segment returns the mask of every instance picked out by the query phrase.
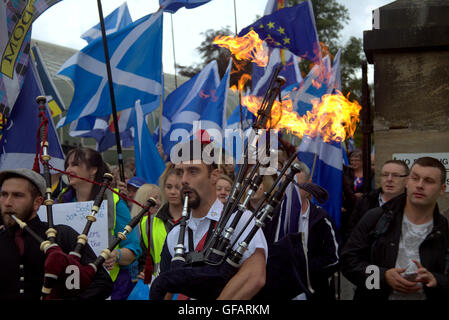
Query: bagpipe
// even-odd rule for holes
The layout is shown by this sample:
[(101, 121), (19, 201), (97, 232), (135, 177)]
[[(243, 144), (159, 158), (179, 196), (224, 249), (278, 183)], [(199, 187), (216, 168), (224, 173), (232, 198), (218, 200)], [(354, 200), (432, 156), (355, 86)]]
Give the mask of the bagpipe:
[[(207, 240), (202, 250), (185, 253), (184, 241), (185, 225), (180, 225), (180, 232), (175, 251), (179, 256), (171, 260), (170, 270), (161, 273), (153, 280), (150, 291), (150, 300), (163, 300), (167, 293), (180, 293), (195, 299), (212, 300), (217, 298), (228, 281), (237, 273), (243, 256), (255, 235), (276, 212), (275, 208), (279, 205), (283, 198), (287, 186), (293, 181), (296, 174), (300, 172), (300, 166), (293, 161), (297, 158), (296, 153), (291, 156), (281, 170), (275, 181), (259, 205), (238, 235), (231, 241), (237, 226), (247, 208), (249, 201), (259, 187), (263, 178), (261, 172), (256, 176), (262, 162), (258, 161), (251, 168), (248, 159), (250, 153), (255, 149), (259, 136), (250, 141), (245, 143), (242, 166), (240, 166), (229, 196), (224, 206), (217, 224), (213, 230), (212, 236)], [(264, 300), (269, 299), (291, 299), (302, 293), (311, 294), (310, 286), (305, 285), (308, 276), (302, 271), (306, 269), (307, 259), (303, 249), (301, 236), (298, 234), (287, 237), (269, 247), (268, 253), (266, 286), (253, 298)], [(272, 76), (268, 90), (264, 98), (253, 126), (257, 134), (270, 123), (274, 122), (270, 117), (271, 109), (276, 98), (280, 96), (280, 89), (286, 80), (278, 76), (280, 68), (277, 68)], [(297, 185), (323, 198), (327, 198), (327, 191), (311, 183), (306, 185)], [(244, 232), (248, 228), (252, 220), (254, 224), (244, 239), (239, 240)], [(186, 200), (183, 211), (188, 209)], [(271, 153), (269, 146), (265, 151)]]
[[(156, 201), (152, 198), (149, 198), (145, 206), (139, 205), (143, 207), (139, 213), (133, 218), (129, 222), (113, 241), (107, 249), (104, 249), (94, 262), (84, 265), (81, 262), (83, 250), (88, 240), (88, 234), (92, 225), (96, 220), (95, 216), (98, 212), (106, 190), (112, 181), (113, 177), (109, 172), (104, 174), (100, 190), (96, 196), (92, 206), (90, 215), (86, 216), (87, 221), (82, 233), (78, 235), (76, 244), (73, 250), (68, 253), (63, 252), (61, 248), (56, 242), (57, 231), (53, 221), (53, 215), (52, 206), (54, 202), (51, 198), (51, 183), (50, 168), (48, 150), (47, 131), (46, 127), (48, 120), (45, 115), (45, 109), (46, 97), (40, 96), (35, 99), (39, 105), (41, 122), (39, 129), (40, 148), (36, 155), (37, 160), (38, 156), (43, 166), (43, 174), (47, 185), (44, 202), (47, 210), (47, 216), (48, 228), (46, 232), (47, 240), (43, 239), (22, 221), (13, 215), (12, 217), (22, 229), (29, 233), (34, 239), (40, 243), (40, 250), (45, 253), (44, 274), (42, 293), (42, 299), (48, 300), (55, 299), (65, 299), (73, 297), (89, 287), (102, 264), (111, 256), (111, 252), (116, 248), (121, 241), (126, 239), (126, 237), (140, 221), (150, 208), (156, 205)], [(76, 267), (79, 271), (79, 290), (74, 290), (67, 287), (65, 281), (70, 273), (66, 273), (67, 267)], [(33, 170), (39, 172), (39, 162), (36, 160)]]

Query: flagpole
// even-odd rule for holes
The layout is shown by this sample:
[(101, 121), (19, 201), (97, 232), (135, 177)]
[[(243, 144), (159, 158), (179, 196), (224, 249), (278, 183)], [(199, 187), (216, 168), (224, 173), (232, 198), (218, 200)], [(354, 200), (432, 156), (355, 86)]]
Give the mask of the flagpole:
[(177, 77), (176, 64), (175, 49), (174, 34), (173, 21), (173, 17), (172, 19), (173, 14), (170, 14), (171, 20), (172, 39), (173, 54), (174, 64), (174, 68), (175, 84), (175, 88), (177, 88)]
[(97, 0), (100, 21), (102, 36), (105, 58), (108, 79), (112, 110), (113, 120), (115, 130), (115, 134), (117, 150), (119, 171), (121, 180), (125, 182), (123, 159), (120, 138), (118, 123), (116, 106), (113, 86), (111, 69), (108, 49), (104, 21), (103, 13), (102, 9), (101, 0)]
[[(243, 122), (243, 114), (241, 100), (242, 102), (242, 97), (240, 89), (238, 83), (237, 85), (237, 89), (239, 102), (240, 120), (241, 127), (242, 133), (242, 147), (244, 144), (244, 140), (243, 129), (244, 131)], [(236, 2), (235, 0), (233, 1), (234, 5), (234, 11), (235, 29), (235, 35), (237, 38), (238, 32), (237, 21), (236, 6)]]

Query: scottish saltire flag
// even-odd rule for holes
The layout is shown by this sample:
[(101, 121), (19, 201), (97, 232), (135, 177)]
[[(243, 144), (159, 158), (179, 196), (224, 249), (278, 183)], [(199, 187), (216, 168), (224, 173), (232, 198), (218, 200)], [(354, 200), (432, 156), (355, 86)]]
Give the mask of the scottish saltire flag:
[[(244, 130), (245, 130), (251, 127), (253, 123), (256, 118), (253, 113), (248, 110), (246, 106), (242, 106), (238, 105), (239, 106), (236, 106), (231, 114), (228, 118), (226, 124), (226, 129), (239, 130), (239, 129)], [(241, 114), (240, 112), (240, 106), (242, 110)], [(242, 127), (241, 123), (242, 125), (243, 123), (243, 129)], [(242, 118), (241, 116), (242, 113)]]
[(242, 120), (241, 122), (240, 105), (236, 106), (231, 115), (227, 118), (226, 128), (225, 132), (226, 132), (224, 144), (224, 148), (227, 154), (232, 156), (237, 161), (242, 158), (244, 147), (244, 145), (246, 142), (253, 123), (256, 118), (247, 108), (246, 106), (242, 106)]
[[(94, 138), (96, 141), (96, 151), (103, 152), (116, 144), (115, 130), (112, 115), (100, 117), (92, 116), (88, 115), (74, 121), (70, 124), (69, 133), (72, 137), (79, 137)], [(104, 19), (106, 35), (111, 34), (128, 26), (132, 21), (126, 1), (111, 13)], [(118, 124), (120, 136), (121, 146), (125, 148), (133, 147), (134, 143), (134, 137), (131, 128), (133, 121), (130, 119), (131, 107), (118, 113)], [(98, 24), (85, 32), (81, 37), (89, 43), (102, 37), (100, 24)]]
[[(297, 233), (299, 230), (299, 218), (301, 215), (301, 206), (302, 206), (300, 194), (299, 189), (294, 183), (290, 183), (287, 188), (285, 192), (281, 206), (280, 212), (279, 221), (276, 232), (275, 241), (282, 239), (286, 235), (290, 233)], [(295, 176), (295, 180), (297, 183), (297, 179)]]
[[(226, 112), (225, 112), (227, 101), (227, 92), (228, 92), (230, 76), (232, 64), (232, 60), (230, 58), (226, 71), (217, 88), (209, 100), (206, 106), (200, 115), (200, 120), (195, 124), (199, 127), (193, 127), (192, 132), (193, 134), (199, 130), (206, 130), (213, 140), (214, 138), (214, 132), (218, 133), (219, 137), (224, 135), (223, 129), (226, 125)], [(218, 143), (223, 143), (220, 141), (214, 140)]]
[(140, 101), (137, 101), (133, 112), (135, 132), (134, 143), (136, 174), (137, 176), (145, 178), (150, 184), (158, 184), (159, 177), (165, 169), (165, 164), (161, 157), (151, 136), (149, 129), (145, 120), (144, 113), (140, 104)]
[(31, 27), (32, 23), (48, 8), (60, 0), (50, 0), (18, 1), (6, 0), (0, 2), (0, 52), (1, 56), (0, 67), (0, 109), (6, 107), (12, 109), (19, 94), (26, 72), (30, 51)]
[(334, 58), (332, 64), (331, 74), (329, 78), (329, 83), (327, 92), (328, 94), (333, 93), (334, 90), (338, 90), (341, 91), (341, 65), (340, 63), (341, 49), (338, 49), (337, 53)]
[(284, 77), (286, 80), (284, 87), (298, 83), (299, 83), (303, 80), (299, 69), (297, 57), (287, 50), (282, 50), (278, 48), (271, 49), (271, 51), (268, 63), (266, 67), (261, 67), (253, 63), (252, 74), (252, 95), (263, 97), (267, 91), (273, 72), (278, 66), (283, 65), (279, 75)]
[[(158, 99), (162, 92), (162, 10), (144, 17), (107, 37), (117, 110), (120, 111), (134, 106), (136, 100), (140, 100), (142, 104), (150, 103)], [(61, 68), (58, 74), (70, 78), (75, 85), (74, 96), (64, 121), (61, 125), (65, 125), (77, 119), (90, 115), (96, 117), (102, 117), (111, 114), (111, 103), (105, 62), (103, 46), (101, 41), (94, 41), (69, 59)]]
[(31, 50), (32, 50), (34, 60), (36, 64), (36, 68), (43, 87), (44, 92), (46, 96), (48, 106), (51, 112), (52, 118), (60, 114), (65, 111), (65, 107), (62, 99), (59, 94), (59, 92), (56, 87), (47, 69), (40, 52), (39, 48), (36, 46), (32, 46)]
[[(121, 6), (117, 8), (106, 17), (104, 18), (104, 22), (106, 35), (113, 33), (123, 28), (132, 23), (132, 19), (129, 12), (128, 7), (125, 1)], [(81, 35), (81, 38), (85, 40), (89, 43), (93, 41), (102, 36), (100, 23), (99, 23)]]
[[(20, 168), (28, 168), (32, 170), (33, 166), (39, 138), (38, 130), (41, 120), (38, 116), (39, 112), (39, 107), (35, 100), (37, 96), (43, 95), (43, 90), (37, 76), (37, 72), (31, 62), (29, 62), (23, 86), (12, 111), (7, 126), (6, 130), (0, 143), (0, 170)], [(57, 136), (48, 107), (45, 114), (48, 119), (48, 152), (51, 157), (49, 163), (54, 167), (60, 169), (64, 169), (64, 155)], [(41, 165), (41, 173), (43, 169)]]
[[(201, 116), (206, 109), (210, 102), (216, 102), (220, 97), (216, 96), (217, 90), (220, 83), (217, 64), (214, 59), (199, 73), (170, 93), (165, 100), (163, 106), (162, 118), (160, 122), (162, 127), (162, 144), (164, 149), (164, 153), (169, 156), (172, 148), (175, 144), (189, 138), (192, 134), (193, 130), (193, 122), (201, 120)], [(159, 136), (159, 129), (155, 131), (154, 139), (158, 142)], [(217, 113), (218, 118), (222, 118), (220, 112)]]
[(341, 211), (342, 203), (342, 190), (343, 168), (343, 156), (341, 142), (326, 143), (320, 136), (312, 138), (305, 135), (299, 147), (298, 156), (299, 160), (307, 164), (313, 173), (312, 177), (312, 181), (327, 190), (329, 195), (329, 199), (325, 204), (321, 205), (330, 215), (333, 219), (337, 227), (340, 228)]
[(319, 100), (324, 94), (328, 93), (330, 85), (329, 80), (331, 76), (331, 69), (329, 56), (326, 56), (323, 60), (321, 64), (316, 64), (311, 70), (305, 79), (301, 82), (286, 87), (282, 92), (284, 98), (288, 93), (292, 102), (294, 111), (295, 111), (301, 116), (305, 114), (313, 108), (313, 100)]
[[(107, 116), (99, 117), (87, 116), (76, 120), (70, 123), (69, 134), (73, 137), (95, 138), (96, 142), (96, 151), (103, 152), (116, 144), (115, 131), (112, 114)], [(127, 148), (132, 147), (134, 144), (133, 134), (130, 128), (133, 123), (131, 117), (132, 107), (118, 112), (117, 117), (121, 143), (122, 147)]]
[(290, 50), (295, 55), (317, 62), (321, 59), (320, 49), (311, 2), (307, 0), (295, 6), (281, 9), (269, 15), (262, 17), (254, 23), (240, 31), (239, 36), (243, 36), (253, 29), (259, 36), (259, 37), (267, 43), (270, 47), (286, 49)]
[(207, 3), (211, 1), (212, 0), (159, 0), (160, 7), (162, 7), (164, 11), (171, 13), (174, 13), (181, 8), (184, 7), (187, 9), (191, 9), (202, 5)]

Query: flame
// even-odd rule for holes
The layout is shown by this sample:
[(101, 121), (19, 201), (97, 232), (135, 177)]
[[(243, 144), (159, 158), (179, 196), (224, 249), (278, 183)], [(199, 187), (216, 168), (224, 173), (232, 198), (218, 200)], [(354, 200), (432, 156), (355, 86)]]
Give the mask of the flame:
[[(265, 67), (268, 63), (269, 58), (267, 50), (263, 47), (263, 42), (259, 37), (257, 33), (252, 30), (242, 37), (234, 36), (222, 36), (218, 35), (214, 40), (213, 43), (221, 47), (227, 48), (234, 56), (234, 68), (232, 73), (236, 73), (242, 71), (247, 61), (253, 62), (262, 67)], [(246, 84), (251, 78), (250, 74), (244, 73), (240, 78), (238, 82), (238, 89), (242, 91)]]
[(316, 88), (318, 89), (322, 87), (321, 86), (322, 84), (320, 82), (315, 80), (316, 79), (312, 79), (312, 85)]
[[(338, 90), (336, 94), (324, 94), (321, 100), (317, 99), (312, 100), (313, 106), (312, 110), (301, 116), (293, 110), (292, 100), (287, 98), (282, 101), (282, 105), (278, 100), (273, 104), (271, 112), (271, 118), (267, 127), (277, 130), (285, 129), (290, 132), (301, 138), (305, 135), (313, 137), (320, 135), (325, 142), (335, 141), (339, 142), (353, 136), (355, 131), (357, 122), (359, 122), (359, 115), (361, 108), (357, 101), (351, 102)], [(257, 116), (257, 112), (262, 101), (262, 98), (253, 96), (244, 96), (241, 103), (246, 106), (251, 112)]]
[(218, 35), (214, 40), (213, 43), (218, 45), (218, 46), (227, 48), (235, 57), (238, 60), (249, 60), (253, 62), (262, 67), (264, 67), (267, 65), (269, 57), (268, 56), (267, 50), (265, 50), (263, 46), (263, 41), (259, 37), (257, 33), (252, 30), (242, 37), (222, 36)]

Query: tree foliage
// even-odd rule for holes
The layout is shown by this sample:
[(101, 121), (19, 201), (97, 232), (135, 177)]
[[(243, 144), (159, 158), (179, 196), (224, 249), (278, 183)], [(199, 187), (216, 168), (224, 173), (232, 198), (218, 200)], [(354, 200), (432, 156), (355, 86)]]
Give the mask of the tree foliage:
[(224, 36), (233, 35), (233, 33), (228, 25), (219, 30), (214, 30), (210, 29), (200, 34), (205, 37), (204, 38), (197, 50), (200, 54), (202, 61), (202, 63), (191, 66), (186, 66), (176, 65), (180, 70), (180, 74), (187, 77), (191, 77), (199, 72), (208, 64), (213, 60), (217, 61), (220, 76), (221, 78), (224, 74), (228, 65), (229, 58), (231, 57), (229, 50), (217, 46), (213, 43), (214, 39), (218, 36)]

